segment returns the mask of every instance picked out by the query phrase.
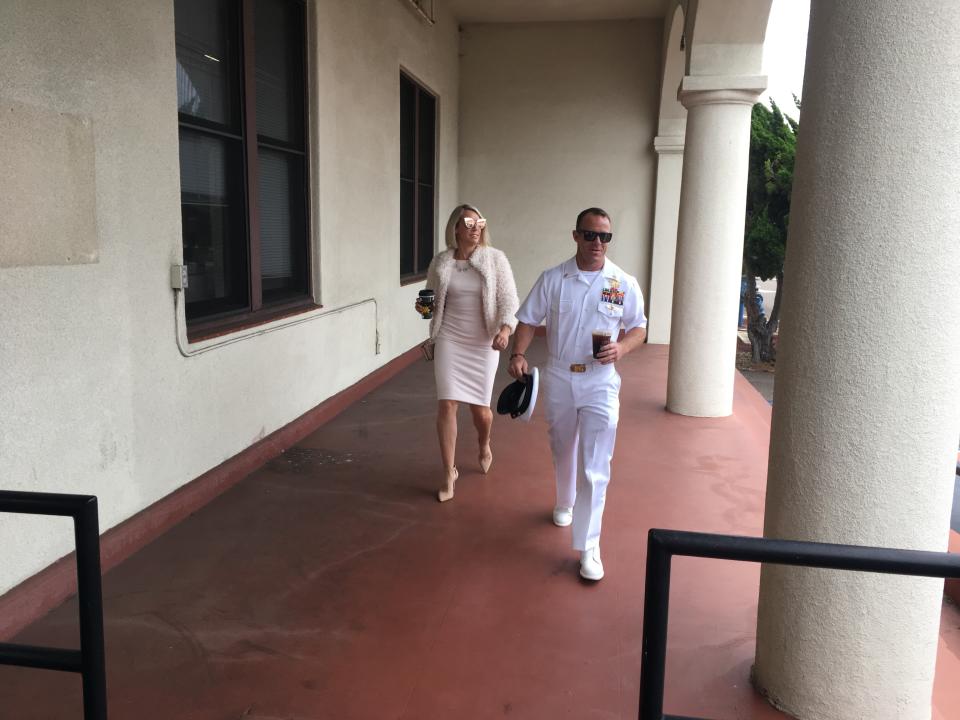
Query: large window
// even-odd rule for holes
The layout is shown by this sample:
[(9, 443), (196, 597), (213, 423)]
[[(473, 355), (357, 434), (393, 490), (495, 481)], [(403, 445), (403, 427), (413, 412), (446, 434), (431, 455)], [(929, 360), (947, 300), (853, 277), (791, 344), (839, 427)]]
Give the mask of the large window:
[(434, 254), (435, 242), (436, 112), (436, 97), (405, 74), (400, 74), (400, 276), (402, 281), (411, 281), (423, 278)]
[(302, 0), (175, 0), (176, 47), (183, 247), (189, 282), (186, 292), (186, 315), (193, 333), (234, 323), (264, 319), (311, 301), (309, 268), (307, 147), (306, 138), (305, 7)]

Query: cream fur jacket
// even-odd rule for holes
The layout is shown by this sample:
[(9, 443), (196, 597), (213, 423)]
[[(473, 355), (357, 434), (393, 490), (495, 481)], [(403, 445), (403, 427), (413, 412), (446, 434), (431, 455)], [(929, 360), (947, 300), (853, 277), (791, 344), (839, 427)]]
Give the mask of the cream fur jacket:
[[(491, 339), (505, 325), (513, 331), (518, 323), (515, 314), (520, 306), (512, 270), (505, 254), (496, 248), (480, 245), (471, 255), (467, 263), (479, 272), (483, 280), (482, 308), (486, 330)], [(426, 287), (435, 290), (434, 314), (430, 324), (430, 337), (435, 339), (442, 325), (447, 289), (456, 263), (453, 249), (448, 249), (434, 256), (429, 267)]]

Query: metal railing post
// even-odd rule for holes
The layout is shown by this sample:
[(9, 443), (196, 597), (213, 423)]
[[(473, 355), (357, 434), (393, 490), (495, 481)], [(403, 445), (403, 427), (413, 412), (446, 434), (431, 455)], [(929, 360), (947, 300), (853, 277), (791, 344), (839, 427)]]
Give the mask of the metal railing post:
[(74, 515), (77, 561), (78, 589), (84, 716), (85, 720), (106, 720), (107, 714), (105, 659), (98, 512), (97, 499), (91, 496)]
[(639, 720), (662, 720), (670, 585), (671, 557), (663, 543), (651, 532), (648, 536), (643, 626)]
[(670, 530), (650, 529), (648, 536), (640, 689), (639, 720), (704, 720), (663, 714), (670, 577), (672, 557), (678, 556), (777, 564), (849, 571), (869, 572), (921, 577), (960, 578), (960, 555), (950, 553), (750, 537), (720, 535)]
[(79, 673), (82, 677), (84, 720), (107, 720), (107, 703), (99, 532), (97, 499), (93, 496), (15, 491), (0, 491), (0, 512), (69, 517), (73, 518), (78, 583), (77, 590), (80, 630), (80, 650), (73, 650), (5, 643), (0, 643), (0, 664)]

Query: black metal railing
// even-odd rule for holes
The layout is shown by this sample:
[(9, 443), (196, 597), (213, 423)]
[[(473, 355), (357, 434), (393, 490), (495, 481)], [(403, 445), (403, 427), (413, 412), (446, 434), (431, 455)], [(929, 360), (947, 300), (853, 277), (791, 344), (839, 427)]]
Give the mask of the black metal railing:
[(5, 643), (0, 643), (0, 664), (79, 673), (82, 677), (84, 720), (107, 720), (107, 710), (99, 533), (97, 498), (93, 496), (11, 491), (0, 491), (0, 512), (56, 516), (68, 516), (73, 518), (76, 550), (80, 631), (80, 650), (74, 650)]
[(671, 562), (673, 556), (684, 556), (822, 568), (941, 578), (960, 578), (960, 554), (832, 544), (720, 535), (656, 529), (650, 529), (648, 539), (640, 689), (639, 720), (706, 720), (663, 714), (663, 707)]

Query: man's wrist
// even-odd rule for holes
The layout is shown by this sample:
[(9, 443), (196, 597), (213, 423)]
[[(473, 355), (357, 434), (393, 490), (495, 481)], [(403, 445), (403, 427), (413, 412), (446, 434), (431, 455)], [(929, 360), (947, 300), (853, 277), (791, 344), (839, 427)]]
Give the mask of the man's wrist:
[(525, 354), (522, 352), (515, 352), (511, 354), (509, 359), (511, 360), (515, 358), (516, 357), (525, 357)]

